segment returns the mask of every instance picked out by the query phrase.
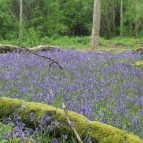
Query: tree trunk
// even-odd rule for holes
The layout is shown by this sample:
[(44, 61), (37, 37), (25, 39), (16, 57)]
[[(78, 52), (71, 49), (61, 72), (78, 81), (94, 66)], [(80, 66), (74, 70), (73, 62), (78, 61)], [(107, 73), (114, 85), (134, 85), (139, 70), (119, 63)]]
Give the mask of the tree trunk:
[(100, 31), (100, 6), (101, 0), (94, 0), (94, 4), (93, 17), (92, 32), (92, 36), (90, 50), (96, 50), (98, 47), (99, 31)]
[(24, 1), (20, 0), (20, 16), (19, 29), (19, 44), (22, 45), (22, 41), (23, 27), (22, 23), (23, 17), (23, 2)]
[(115, 19), (116, 13), (115, 6), (116, 8), (115, 3), (115, 2), (116, 1), (112, 0), (112, 5), (111, 3), (112, 7), (112, 30), (113, 36), (114, 38), (116, 34), (115, 27), (116, 29), (115, 24)]
[(104, 19), (105, 19), (106, 26), (107, 32), (107, 36), (109, 40), (111, 36), (111, 21), (110, 17), (112, 16), (109, 16), (110, 12), (111, 12), (109, 6), (109, 4), (108, 4), (105, 9)]
[(120, 3), (120, 35), (122, 38), (123, 34), (123, 0), (121, 0)]
[[(140, 21), (137, 19), (136, 18), (135, 27), (135, 38), (138, 38), (138, 34), (140, 25)], [(139, 4), (138, 0), (136, 0), (136, 6), (140, 5)], [(136, 15), (138, 15), (137, 10), (136, 8)]]
[[(55, 120), (59, 122), (59, 126), (57, 127), (55, 131), (55, 135), (58, 134), (66, 134), (70, 135), (74, 133), (73, 132), (67, 121), (66, 116), (64, 110), (45, 104), (33, 102), (27, 102), (23, 100), (1, 97), (0, 100), (0, 119), (7, 117), (11, 117), (13, 120), (14, 115), (19, 115), (21, 118), (22, 122), (23, 122), (28, 126), (34, 127), (35, 125), (40, 123), (40, 118), (41, 118), (46, 114), (51, 118), (47, 124), (49, 124), (53, 121), (55, 121)], [(81, 135), (82, 139), (88, 136), (90, 136), (92, 140), (92, 142), (97, 143), (109, 143), (122, 142), (123, 139), (125, 139), (125, 142), (132, 143), (142, 143), (143, 141), (143, 140), (132, 134), (125, 131), (120, 130), (111, 126), (95, 121), (90, 121), (84, 116), (74, 112), (68, 112), (68, 117), (70, 121), (74, 124), (74, 127), (78, 133), (79, 134)], [(30, 121), (30, 113), (34, 113), (35, 117), (34, 123)], [(62, 123), (66, 124), (63, 126), (61, 126), (61, 122)]]

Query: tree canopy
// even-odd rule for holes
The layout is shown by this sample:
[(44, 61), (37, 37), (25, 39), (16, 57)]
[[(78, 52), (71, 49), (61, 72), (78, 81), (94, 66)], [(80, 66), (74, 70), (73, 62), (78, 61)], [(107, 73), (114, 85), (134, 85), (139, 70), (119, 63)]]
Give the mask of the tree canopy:
[[(87, 36), (91, 35), (92, 25), (93, 10), (93, 6), (94, 0), (52, 0), (54, 1), (46, 0), (23, 0), (23, 38), (30, 34), (34, 32), (36, 36), (42, 37), (47, 36), (47, 37), (58, 36)], [(19, 16), (20, 6), (19, 1), (15, 0), (0, 0), (0, 28), (1, 26), (0, 33), (0, 39), (5, 39), (9, 40), (18, 38), (19, 26)], [(138, 37), (138, 35), (143, 35), (143, 23), (142, 25), (143, 19), (143, 0), (123, 0), (123, 24), (122, 28), (123, 36), (134, 36)], [(120, 0), (101, 0), (101, 15), (100, 32), (100, 36), (110, 39), (111, 37), (120, 36)]]

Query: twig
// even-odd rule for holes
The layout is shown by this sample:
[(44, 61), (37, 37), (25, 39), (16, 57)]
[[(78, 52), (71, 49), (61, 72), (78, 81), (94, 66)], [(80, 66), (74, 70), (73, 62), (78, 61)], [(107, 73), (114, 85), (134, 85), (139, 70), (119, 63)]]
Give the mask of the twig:
[(36, 52), (31, 52), (28, 48), (22, 47), (24, 49), (32, 54), (33, 54), (37, 56), (42, 57), (46, 59), (48, 59), (53, 62), (50, 63), (50, 66), (54, 63), (58, 65), (60, 69), (63, 69), (63, 67), (56, 61), (49, 57), (37, 54)]
[(69, 120), (68, 113), (66, 106), (63, 102), (62, 105), (62, 106), (64, 110), (66, 117), (66, 118), (68, 122), (68, 123), (74, 132), (75, 135), (79, 142), (79, 143), (83, 143), (79, 135), (76, 130), (73, 126), (72, 124), (71, 126), (71, 121)]

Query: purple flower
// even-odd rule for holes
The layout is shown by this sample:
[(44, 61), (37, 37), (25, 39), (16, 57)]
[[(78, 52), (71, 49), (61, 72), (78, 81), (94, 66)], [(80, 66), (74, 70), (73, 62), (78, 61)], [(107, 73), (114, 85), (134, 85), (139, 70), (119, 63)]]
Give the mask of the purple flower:
[(46, 113), (42, 119), (41, 118), (41, 123), (39, 124), (44, 125), (46, 124), (46, 122), (50, 119), (50, 115), (49, 117)]
[(39, 143), (37, 139), (35, 142), (35, 143)]
[(64, 135), (64, 136), (65, 141), (68, 137), (67, 135)]
[(16, 123), (20, 131), (21, 130), (24, 128), (25, 124), (21, 122), (19, 122), (17, 121)]
[(59, 125), (59, 122), (56, 121), (52, 121), (51, 125), (55, 127)]
[(13, 130), (13, 136), (19, 137), (23, 140), (25, 140), (25, 136), (23, 132), (21, 131), (23, 130), (19, 130), (16, 126)]
[[(27, 52), (18, 53), (0, 54), (0, 78), (1, 76), (0, 85), (0, 90), (2, 93), (0, 96), (7, 95), (11, 95), (12, 98), (16, 97), (16, 98), (33, 101), (45, 102), (54, 106), (59, 106), (60, 108), (60, 103), (65, 103), (68, 109), (84, 115), (91, 120), (97, 120), (108, 124), (113, 125), (122, 129), (125, 127), (127, 131), (132, 132), (138, 136), (142, 136), (143, 124), (143, 113), (142, 109), (143, 105), (143, 81), (142, 83), (143, 75), (143, 71), (139, 68), (130, 64), (143, 60), (143, 57), (138, 53), (134, 54), (133, 52), (127, 51), (120, 53), (114, 54), (107, 52), (103, 54), (99, 54), (96, 52), (81, 52), (74, 50), (64, 50), (64, 51), (57, 53), (57, 51), (51, 52), (39, 52), (40, 54), (51, 57), (56, 60), (62, 65), (64, 65), (64, 73), (60, 71), (58, 67), (54, 64), (52, 64), (50, 69), (47, 68), (51, 62), (31, 54)], [(53, 123), (46, 127), (50, 119), (49, 115), (45, 115), (41, 120), (41, 126), (39, 126), (39, 131), (49, 128), (49, 130), (53, 130), (55, 126), (58, 126), (58, 122)], [(29, 117), (30, 121), (34, 121), (35, 117), (32, 112)], [(20, 118), (17, 114), (14, 118), (14, 122), (17, 123)], [(24, 129), (24, 125), (20, 124), (17, 128)], [(54, 96), (49, 93), (49, 89), (52, 89)], [(25, 132), (28, 134), (28, 131)]]
[(52, 139), (51, 143), (59, 143), (57, 139), (53, 138), (55, 139)]
[(70, 122), (70, 126), (74, 126), (74, 124), (71, 120)]
[(13, 120), (16, 121), (17, 121), (22, 118), (18, 115), (15, 115)]
[(63, 121), (60, 125), (62, 126), (60, 127), (64, 127), (65, 125), (65, 123)]
[(2, 137), (4, 139), (8, 138), (12, 138), (12, 133), (10, 132), (5, 132)]
[(35, 132), (38, 136), (40, 134), (40, 130), (37, 126)]
[(28, 136), (33, 133), (33, 130), (31, 129), (28, 129), (24, 130), (25, 137), (26, 136)]
[(92, 143), (91, 138), (92, 137), (88, 137), (87, 142), (85, 143)]
[(54, 126), (48, 125), (47, 130), (49, 131), (53, 131), (54, 130)]

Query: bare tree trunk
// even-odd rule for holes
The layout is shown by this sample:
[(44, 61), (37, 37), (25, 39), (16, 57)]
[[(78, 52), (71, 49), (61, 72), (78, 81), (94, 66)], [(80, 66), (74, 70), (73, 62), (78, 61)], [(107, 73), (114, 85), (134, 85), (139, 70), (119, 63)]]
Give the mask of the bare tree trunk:
[(108, 39), (110, 39), (111, 35), (111, 20), (109, 15), (111, 11), (110, 12), (109, 5), (110, 4), (108, 4), (105, 9), (104, 20), (105, 18), (107, 32)]
[[(135, 34), (135, 38), (138, 38), (138, 34), (140, 25), (140, 21), (138, 20), (136, 20), (135, 25), (135, 32), (136, 30)], [(136, 0), (136, 4), (138, 7), (139, 3), (138, 0)], [(136, 16), (138, 14), (136, 9)]]
[(140, 24), (139, 19), (137, 22), (136, 20), (135, 27), (135, 38), (138, 38), (139, 28), (140, 28)]
[(98, 48), (98, 41), (99, 37), (100, 25), (100, 5), (101, 1), (99, 0), (94, 0), (94, 4), (93, 17), (92, 33), (92, 36), (90, 50), (94, 50)]
[(20, 16), (19, 29), (19, 44), (22, 45), (22, 37), (23, 31), (22, 33), (23, 29), (22, 23), (23, 15), (23, 6), (22, 2), (23, 4), (22, 0), (20, 0)]
[(123, 0), (121, 0), (120, 3), (120, 35), (122, 38), (123, 34)]
[(112, 28), (113, 32), (112, 30), (113, 34), (113, 36), (114, 38), (116, 34), (115, 29), (115, 17), (116, 13), (115, 6), (116, 8), (115, 3), (115, 2), (116, 1), (112, 0), (112, 18), (113, 16), (112, 21)]

